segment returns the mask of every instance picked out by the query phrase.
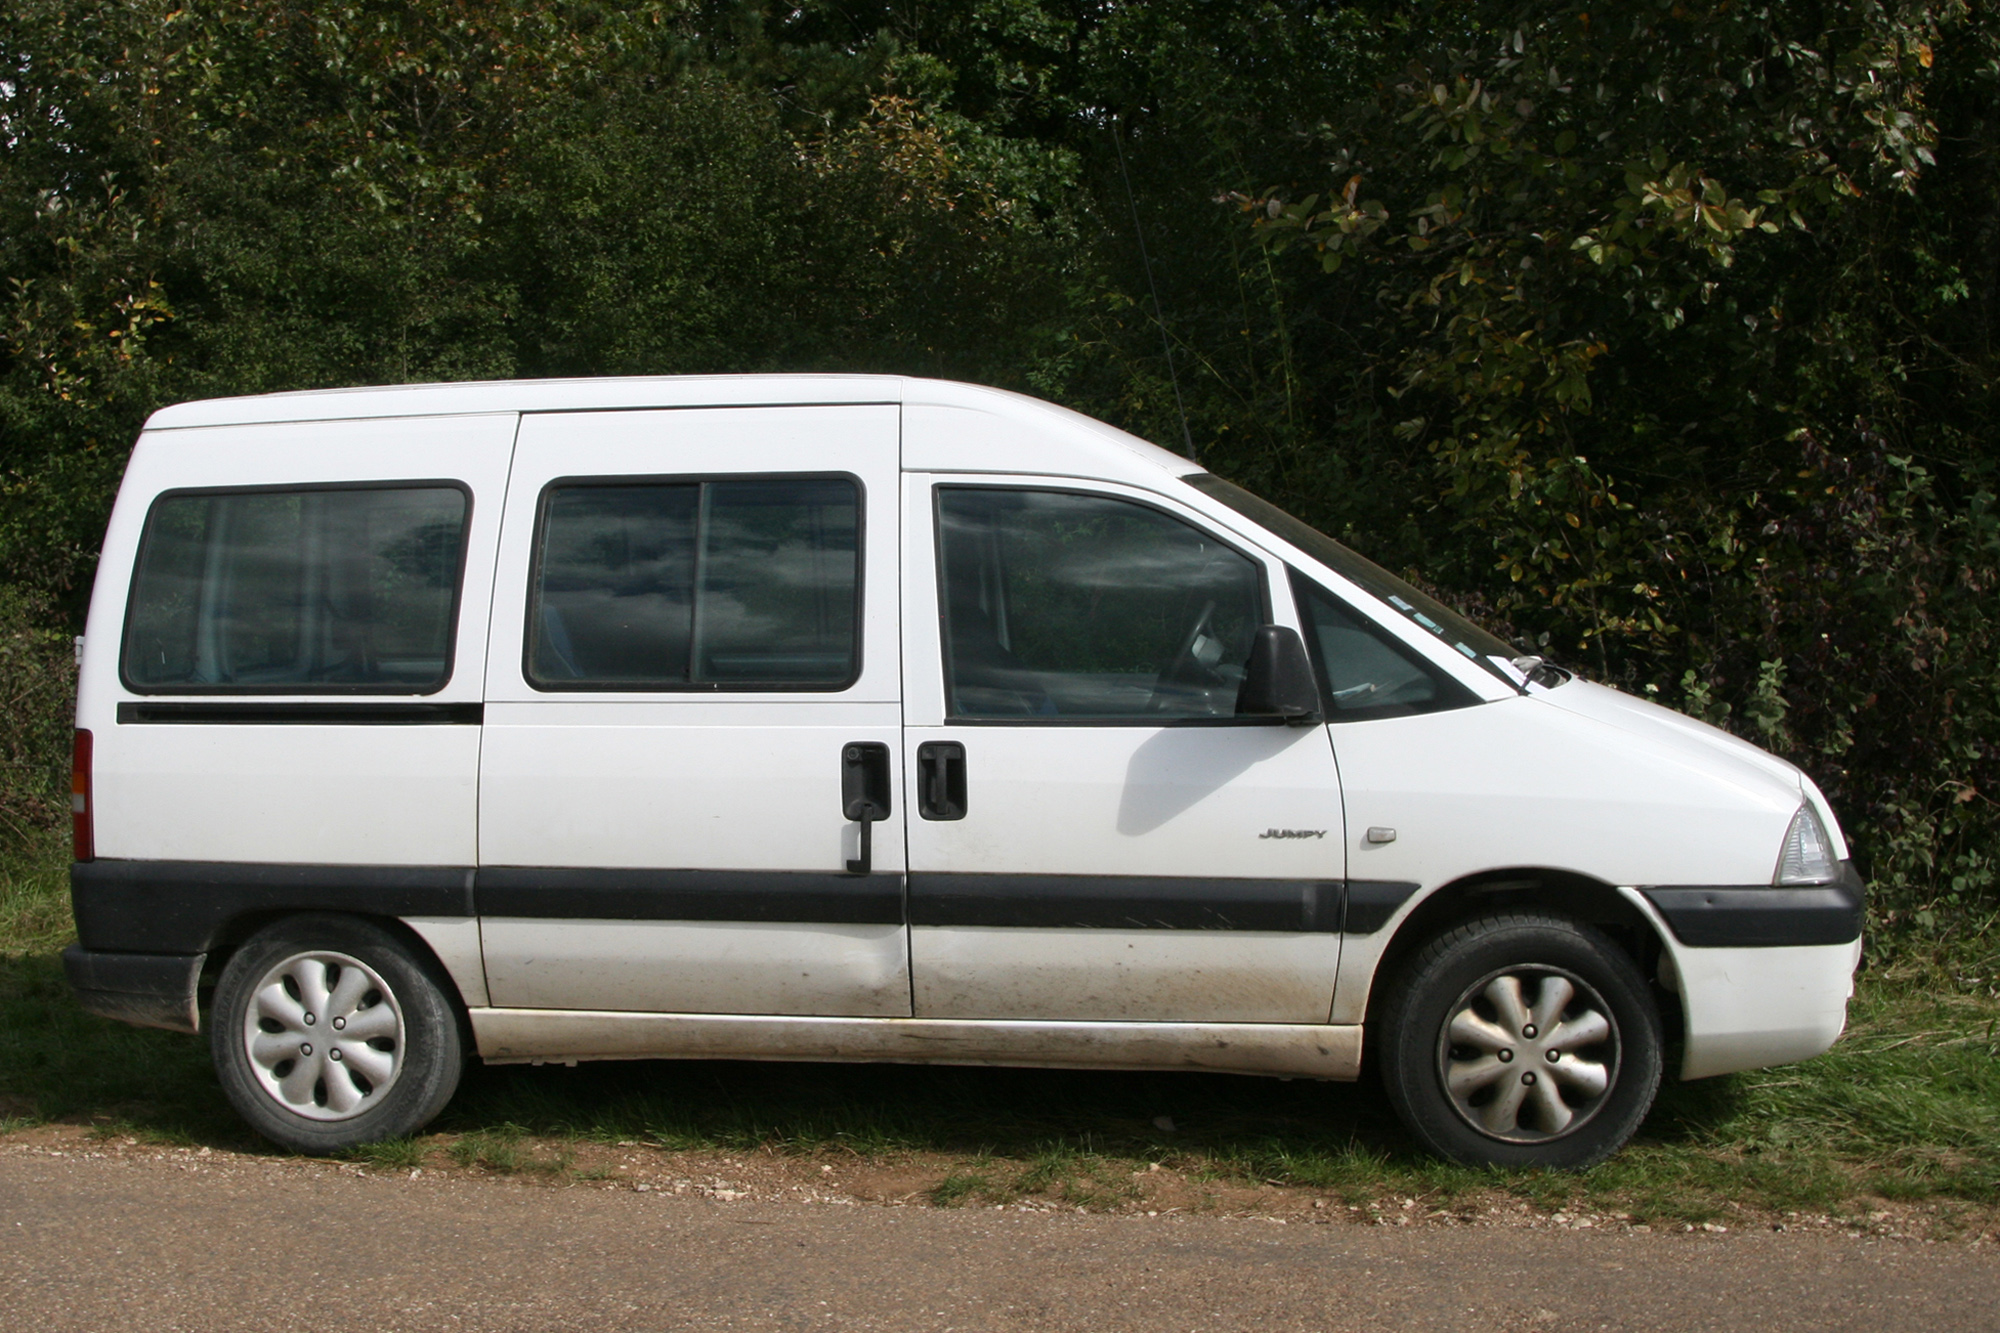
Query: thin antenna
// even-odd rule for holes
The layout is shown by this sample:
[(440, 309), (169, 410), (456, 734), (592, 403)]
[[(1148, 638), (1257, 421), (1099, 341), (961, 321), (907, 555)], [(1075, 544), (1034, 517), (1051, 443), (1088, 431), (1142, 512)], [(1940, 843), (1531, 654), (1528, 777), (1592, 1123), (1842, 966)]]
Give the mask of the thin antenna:
[(1192, 440), (1167, 329), (1165, 325), (1152, 269), (1122, 147), (1120, 129), (1123, 123), (1122, 114), (1111, 127), (1111, 131), (1143, 265), (1146, 275), (1157, 327), (1162, 339), (1163, 352), (1169, 373), (1184, 441), (1184, 452), (1191, 461), (1199, 461)]

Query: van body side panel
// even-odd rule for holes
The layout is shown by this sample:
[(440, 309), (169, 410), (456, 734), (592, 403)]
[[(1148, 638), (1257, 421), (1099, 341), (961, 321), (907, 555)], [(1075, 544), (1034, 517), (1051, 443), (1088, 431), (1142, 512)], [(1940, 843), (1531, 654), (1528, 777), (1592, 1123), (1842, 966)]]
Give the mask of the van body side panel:
[(156, 860), (470, 865), (473, 860), (478, 727), (302, 726), (168, 726), (139, 724), (120, 728), (115, 773), (98, 759), (99, 825), (115, 832), (98, 854)]
[[(1334, 1010), (1335, 1022), (1360, 1022), (1379, 962), (1402, 919), (1436, 888), (1473, 875), (1526, 867), (1567, 871), (1608, 884), (1742, 885), (1768, 881), (1785, 829), (1801, 798), (1749, 767), (1724, 768), (1685, 748), (1656, 742), (1526, 696), (1438, 714), (1344, 723), (1328, 727), (1338, 756), (1350, 822), (1350, 866), (1355, 878), (1420, 886), (1375, 931), (1348, 938)], [(1395, 830), (1393, 841), (1369, 842), (1364, 831), (1372, 826)]]
[[(105, 859), (331, 865), (351, 864), (470, 867), (474, 863), (479, 728), (449, 706), (479, 704), (492, 569), (516, 417), (504, 414), (360, 422), (327, 421), (147, 432), (136, 447), (107, 534), (82, 660), (78, 722), (95, 736), (94, 800), (97, 856)], [(130, 591), (147, 519), (164, 493), (352, 494), (353, 488), (433, 483), (464, 492), (464, 552), (450, 631), (449, 677), (425, 694), (370, 685), (362, 695), (337, 685), (270, 685), (220, 676), (213, 685), (128, 686), (121, 672)], [(366, 720), (312, 710), (320, 703), (373, 705)], [(417, 725), (395, 713), (401, 701), (431, 710)], [(274, 712), (242, 714), (246, 704)], [(309, 592), (297, 604), (312, 610)]]
[[(495, 701), (486, 706), (480, 863), (485, 866), (841, 872), (845, 857), (855, 853), (851, 828), (843, 839), (838, 760), (845, 741), (894, 741), (900, 720), (895, 703), (720, 700), (698, 696), (666, 700), (612, 696), (587, 702), (555, 695), (539, 701)], [(875, 858), (886, 874), (900, 871), (900, 849), (877, 828)]]
[(732, 1014), (904, 1016), (910, 1004), (903, 925), (712, 921), (559, 920), (494, 917), (481, 923), (493, 991), (523, 1009), (589, 1009), (611, 995), (628, 1011)]
[[(510, 493), (491, 646), (480, 799), (481, 919), (491, 1003), (514, 1008), (892, 1016), (909, 1013), (901, 800), (870, 825), (867, 867), (861, 871), (861, 824), (845, 811), (843, 752), (873, 746), (892, 790), (901, 726), (896, 624), (899, 410), (890, 404), (531, 414), (523, 419)], [(853, 540), (831, 536), (823, 504), (738, 572), (730, 593), (707, 574), (751, 528), (790, 520), (721, 518), (731, 503), (785, 510), (787, 487), (840, 496), (856, 517)], [(825, 600), (829, 568), (843, 560), (853, 579), (852, 659), (838, 670), (775, 650), (851, 614)], [(731, 636), (731, 658), (707, 654), (709, 625)], [(780, 680), (785, 672), (820, 672), (819, 683)]]
[[(1338, 962), (1343, 830), (1339, 793), (1323, 728), (945, 726), (912, 730), (908, 745), (948, 740), (965, 746), (969, 812), (954, 822), (913, 821), (911, 903), (917, 1013), (926, 1017), (1312, 1023), (1327, 1020)], [(1149, 902), (1146, 880), (1174, 883), (1171, 901)], [(981, 879), (1001, 881), (993, 894), (977, 893)], [(1275, 828), (1304, 836), (1265, 837)]]

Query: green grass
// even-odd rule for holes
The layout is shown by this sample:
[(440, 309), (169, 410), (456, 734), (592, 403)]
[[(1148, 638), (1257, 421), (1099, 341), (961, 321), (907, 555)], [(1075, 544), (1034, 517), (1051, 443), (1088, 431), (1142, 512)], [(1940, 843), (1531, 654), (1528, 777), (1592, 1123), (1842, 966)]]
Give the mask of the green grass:
[(429, 1147), (418, 1138), (396, 1138), (363, 1145), (345, 1153), (346, 1159), (363, 1165), (385, 1170), (404, 1171), (421, 1168), (429, 1158)]
[(24, 952), (57, 952), (74, 938), (68, 894), (68, 844), (65, 830), (63, 835), (36, 833), (24, 842), (17, 833), (4, 835), (10, 845), (0, 853), (0, 955)]
[[(712, 1062), (645, 1062), (472, 1069), (430, 1140), (373, 1145), (352, 1158), (384, 1169), (411, 1170), (437, 1152), (464, 1167), (499, 1173), (569, 1174), (576, 1145), (636, 1142), (667, 1149), (817, 1155), (833, 1150), (877, 1159), (936, 1154), (940, 1177), (928, 1196), (940, 1206), (1035, 1198), (1089, 1208), (1119, 1207), (1138, 1196), (1133, 1177), (1156, 1161), (1199, 1183), (1301, 1186), (1354, 1205), (1421, 1197), (1430, 1208), (1499, 1191), (1545, 1209), (1594, 1208), (1648, 1221), (1703, 1222), (1740, 1207), (1821, 1213), (1855, 1212), (1869, 1198), (2000, 1206), (2000, 953), (1990, 932), (1971, 932), (1950, 949), (1921, 959), (1912, 943), (1863, 974), (1848, 1036), (1829, 1054), (1803, 1064), (1688, 1084), (1669, 1083), (1636, 1141), (1612, 1161), (1583, 1175), (1475, 1170), (1436, 1161), (1415, 1150), (1375, 1087), (1201, 1075)], [(57, 957), (69, 936), (64, 878), (52, 852), (0, 864), (0, 1134), (60, 1121), (156, 1142), (263, 1148), (225, 1106), (200, 1038), (124, 1027), (77, 1010)]]

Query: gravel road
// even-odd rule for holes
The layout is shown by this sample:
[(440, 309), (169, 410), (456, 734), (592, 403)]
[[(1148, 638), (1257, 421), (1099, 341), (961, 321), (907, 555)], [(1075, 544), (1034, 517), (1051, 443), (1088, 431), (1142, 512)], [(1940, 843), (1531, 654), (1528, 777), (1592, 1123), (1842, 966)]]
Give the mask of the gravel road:
[(173, 1333), (213, 1330), (1073, 1330), (1481, 1330), (1847, 1330), (2000, 1331), (2000, 1247), (1803, 1234), (1635, 1235), (1474, 1226), (1402, 1228), (1197, 1217), (1145, 1217), (709, 1199), (450, 1176), (411, 1178), (274, 1158), (61, 1154), (15, 1146), (0, 1152), (0, 1328), (38, 1333), (123, 1328)]

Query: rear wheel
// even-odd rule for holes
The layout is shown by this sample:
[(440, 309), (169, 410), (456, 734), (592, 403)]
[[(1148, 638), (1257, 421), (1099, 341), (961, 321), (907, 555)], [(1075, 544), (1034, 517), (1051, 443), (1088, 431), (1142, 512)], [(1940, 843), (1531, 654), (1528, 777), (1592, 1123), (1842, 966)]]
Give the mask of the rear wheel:
[(300, 916), (277, 923), (251, 938), (233, 955), (218, 981), (211, 1021), (211, 1049), (218, 1076), (232, 1105), (259, 1133), (282, 1147), (310, 1154), (335, 1152), (363, 1143), (416, 1133), (440, 1111), (456, 1089), (466, 1051), (454, 1005), (426, 966), (393, 934), (369, 922), (338, 916)]
[(1602, 1161), (1628, 1141), (1652, 1105), (1662, 1073), (1661, 1030), (1657, 1006), (1633, 962), (1599, 931), (1565, 917), (1510, 911), (1464, 923), (1429, 943), (1412, 958), (1384, 997), (1381, 1060), (1386, 1089), (1405, 1125), (1429, 1148), (1460, 1163), (1576, 1169)]

